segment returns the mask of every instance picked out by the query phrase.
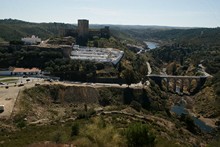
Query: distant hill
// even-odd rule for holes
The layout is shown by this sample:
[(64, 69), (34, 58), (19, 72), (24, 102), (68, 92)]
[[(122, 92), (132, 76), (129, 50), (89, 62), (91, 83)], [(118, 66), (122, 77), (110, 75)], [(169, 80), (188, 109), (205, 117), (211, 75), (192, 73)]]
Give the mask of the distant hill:
[(215, 46), (220, 46), (220, 41), (219, 43), (220, 37), (220, 28), (185, 28), (165, 27), (149, 27), (143, 28), (145, 27), (139, 28), (130, 27), (130, 29), (126, 28), (123, 29), (115, 28), (119, 35), (119, 32), (122, 33), (126, 34), (131, 37), (140, 40), (144, 41), (145, 40), (159, 40), (163, 42), (176, 43), (192, 44), (196, 45)]
[[(41, 37), (43, 39), (45, 39), (49, 37), (59, 35), (59, 30), (62, 29), (67, 29), (76, 28), (76, 26), (72, 24), (59, 23), (53, 22), (55, 23), (35, 23), (14, 19), (0, 19), (0, 42), (5, 41), (20, 40), (21, 37), (29, 36), (34, 35)], [(120, 25), (104, 24), (98, 25), (100, 24), (90, 24), (90, 28), (97, 29), (102, 28), (105, 26), (110, 26), (113, 35), (119, 37), (123, 39), (128, 39), (128, 37), (140, 37), (145, 38), (145, 35), (149, 34), (149, 32), (155, 32), (163, 30), (183, 29), (187, 29), (189, 28), (181, 27), (160, 26), (153, 26), (133, 25)]]
[(14, 19), (3, 19), (5, 20), (0, 20), (0, 41), (4, 41), (3, 40), (7, 41), (16, 40), (20, 40), (22, 36), (23, 37), (34, 35), (38, 36), (43, 39), (56, 35), (59, 35), (59, 30), (62, 29), (68, 29), (77, 27), (75, 25), (60, 23), (32, 23)]
[[(182, 27), (160, 26), (153, 26), (131, 25), (110, 25), (106, 24), (111, 27), (110, 28), (112, 35), (119, 38), (123, 40), (131, 40), (136, 39), (141, 41), (148, 40), (160, 40), (167, 43), (175, 43), (179, 42), (180, 43), (195, 44), (199, 45), (200, 44), (211, 45), (211, 46), (215, 45), (219, 46), (220, 44), (219, 39), (220, 41), (220, 28), (192, 28)], [(65, 29), (73, 29), (77, 27), (72, 24), (59, 23), (53, 22), (55, 23), (34, 23), (13, 19), (0, 19), (0, 42), (4, 41), (19, 40), (23, 37), (28, 36), (34, 35), (38, 36), (43, 39), (45, 39), (53, 36), (57, 36), (60, 34), (60, 30)], [(95, 24), (91, 24), (89, 28), (95, 29), (102, 28), (106, 25), (104, 24), (99, 25)]]

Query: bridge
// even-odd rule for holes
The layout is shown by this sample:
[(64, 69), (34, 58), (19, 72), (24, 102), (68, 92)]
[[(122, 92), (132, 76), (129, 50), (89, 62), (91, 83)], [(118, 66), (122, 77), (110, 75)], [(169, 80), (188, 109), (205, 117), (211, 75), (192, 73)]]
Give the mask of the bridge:
[[(172, 91), (176, 93), (178, 88), (179, 88), (179, 93), (184, 93), (184, 91), (188, 92), (189, 94), (193, 94), (199, 91), (205, 83), (207, 76), (183, 76), (167, 75), (163, 75), (149, 74), (151, 75), (147, 75), (147, 78), (151, 79), (157, 84), (158, 84), (161, 89), (164, 89), (164, 86), (162, 85), (166, 85), (165, 86), (166, 91)], [(192, 84), (194, 84), (194, 88), (193, 86)]]

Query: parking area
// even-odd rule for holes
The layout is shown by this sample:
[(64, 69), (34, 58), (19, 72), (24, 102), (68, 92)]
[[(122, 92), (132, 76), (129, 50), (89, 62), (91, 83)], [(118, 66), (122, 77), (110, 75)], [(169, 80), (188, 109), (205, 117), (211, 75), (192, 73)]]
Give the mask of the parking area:
[(25, 88), (29, 88), (35, 86), (35, 84), (44, 82), (42, 81), (44, 80), (39, 78), (17, 77), (5, 77), (7, 78), (2, 78), (1, 77), (0, 82), (3, 81), (1, 85), (0, 86), (0, 105), (3, 106), (4, 106), (4, 111), (0, 113), (0, 118), (10, 118), (10, 116), (12, 112), (18, 95), (21, 90)]

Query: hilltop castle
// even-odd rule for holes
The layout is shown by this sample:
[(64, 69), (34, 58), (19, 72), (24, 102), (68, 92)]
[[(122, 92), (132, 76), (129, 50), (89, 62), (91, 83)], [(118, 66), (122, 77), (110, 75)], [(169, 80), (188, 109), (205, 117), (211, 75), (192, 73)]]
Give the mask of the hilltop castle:
[(64, 29), (60, 30), (60, 35), (63, 36), (71, 36), (75, 37), (79, 45), (83, 45), (87, 42), (89, 38), (93, 38), (95, 36), (105, 38), (109, 38), (110, 36), (110, 31), (108, 26), (103, 27), (105, 28), (99, 29), (89, 29), (89, 20), (84, 19), (80, 19), (79, 18), (78, 23), (77, 29)]

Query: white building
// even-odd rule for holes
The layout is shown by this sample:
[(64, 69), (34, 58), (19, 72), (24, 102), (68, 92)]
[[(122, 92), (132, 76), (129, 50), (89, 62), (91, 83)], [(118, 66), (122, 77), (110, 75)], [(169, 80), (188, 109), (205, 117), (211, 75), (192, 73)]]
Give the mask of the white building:
[(12, 71), (9, 70), (11, 69), (6, 68), (8, 69), (4, 68), (5, 69), (0, 68), (0, 76), (7, 76), (11, 75)]
[(35, 35), (30, 36), (32, 37), (26, 37), (21, 39), (22, 42), (23, 40), (24, 44), (28, 44), (32, 45), (33, 44), (37, 44), (41, 42), (41, 38), (38, 38), (38, 36), (35, 37)]
[(0, 76), (4, 76), (17, 75), (19, 76), (20, 74), (20, 76), (25, 75), (39, 75), (41, 72), (41, 70), (37, 68), (33, 67), (34, 68), (21, 68), (11, 67), (8, 69), (0, 69)]
[(15, 75), (37, 75), (41, 73), (41, 70), (37, 68), (33, 67), (34, 68), (12, 68), (12, 73), (10, 74)]
[(81, 60), (89, 60), (97, 62), (110, 62), (114, 64), (116, 64), (120, 61), (124, 54), (124, 52), (120, 50), (111, 48), (104, 48), (86, 47), (79, 47), (78, 45), (74, 45), (73, 47), (73, 51), (71, 53), (70, 59)]

